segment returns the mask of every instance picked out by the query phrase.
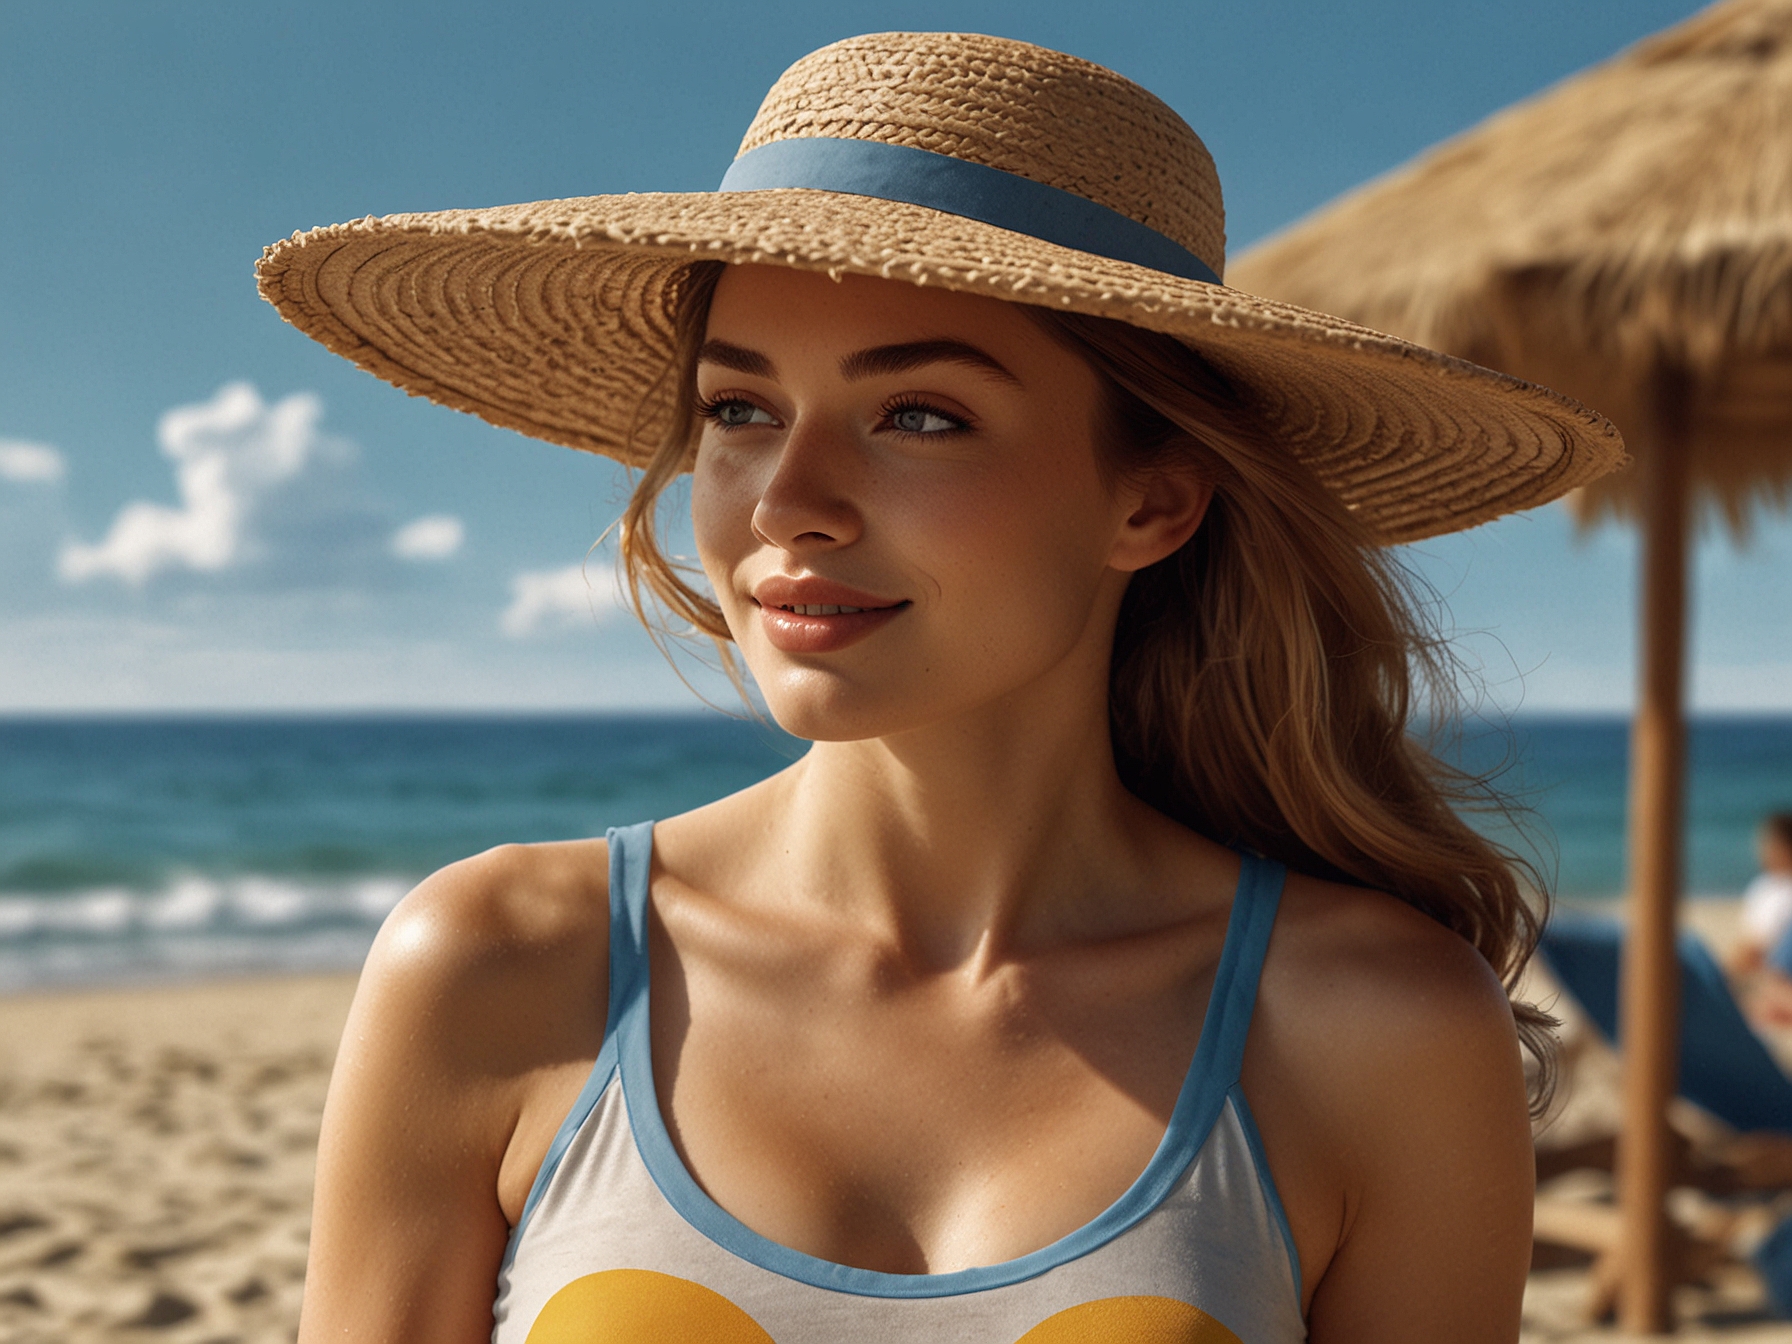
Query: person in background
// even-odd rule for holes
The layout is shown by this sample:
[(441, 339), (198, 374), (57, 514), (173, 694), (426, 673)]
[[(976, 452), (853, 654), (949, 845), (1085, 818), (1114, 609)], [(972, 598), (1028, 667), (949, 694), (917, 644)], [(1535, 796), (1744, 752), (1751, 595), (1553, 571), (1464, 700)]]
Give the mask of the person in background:
[(1792, 1025), (1792, 810), (1770, 813), (1757, 831), (1757, 854), (1761, 871), (1745, 888), (1741, 918), (1744, 935), (1730, 956), (1728, 970), (1739, 978), (1754, 978), (1749, 999), (1750, 1014), (1765, 1024), (1779, 1026)]

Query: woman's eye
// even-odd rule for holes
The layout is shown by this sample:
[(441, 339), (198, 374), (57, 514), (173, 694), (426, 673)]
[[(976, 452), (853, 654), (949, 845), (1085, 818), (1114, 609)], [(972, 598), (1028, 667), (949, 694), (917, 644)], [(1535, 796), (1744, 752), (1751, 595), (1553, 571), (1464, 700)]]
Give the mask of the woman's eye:
[(891, 425), (900, 432), (915, 434), (938, 434), (962, 429), (963, 425), (958, 420), (927, 408), (915, 406), (896, 409), (890, 416)]
[(713, 410), (713, 418), (726, 427), (740, 427), (752, 424), (773, 424), (776, 420), (770, 413), (753, 403), (742, 400), (727, 400), (716, 404)]

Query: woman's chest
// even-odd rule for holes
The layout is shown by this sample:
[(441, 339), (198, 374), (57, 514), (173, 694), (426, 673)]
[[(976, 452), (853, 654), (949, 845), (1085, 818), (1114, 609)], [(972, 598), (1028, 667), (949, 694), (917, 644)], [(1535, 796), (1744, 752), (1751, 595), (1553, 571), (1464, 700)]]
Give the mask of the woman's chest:
[(1237, 1108), (1227, 1104), (1206, 1125), (1182, 1126), (1127, 1197), (1069, 1235), (1027, 1256), (936, 1275), (893, 1274), (843, 1265), (767, 1240), (723, 1211), (693, 1182), (640, 1098), (642, 1056), (623, 1050), (619, 1069), (599, 1063), (599, 1089), (568, 1119), (566, 1148), (547, 1171), (508, 1255), (495, 1308), (498, 1344), (578, 1339), (736, 1339), (764, 1344), (827, 1344), (847, 1337), (913, 1344), (948, 1338), (983, 1344), (1122, 1344), (1145, 1338), (1178, 1344), (1291, 1344), (1303, 1338), (1297, 1270), (1275, 1219), (1273, 1193), (1257, 1173)]
[(688, 968), (673, 992), (655, 992), (652, 1048), (658, 1105), (689, 1172), (720, 1206), (765, 1238), (827, 1260), (892, 1273), (941, 1273), (1026, 1255), (1090, 1222), (1132, 1186), (1162, 1141), (1200, 1036), (1206, 988), (1198, 975), (1102, 994), (1067, 986), (932, 987), (911, 993), (845, 992), (840, 984), (790, 982), (779, 992), (744, 995), (724, 977)]

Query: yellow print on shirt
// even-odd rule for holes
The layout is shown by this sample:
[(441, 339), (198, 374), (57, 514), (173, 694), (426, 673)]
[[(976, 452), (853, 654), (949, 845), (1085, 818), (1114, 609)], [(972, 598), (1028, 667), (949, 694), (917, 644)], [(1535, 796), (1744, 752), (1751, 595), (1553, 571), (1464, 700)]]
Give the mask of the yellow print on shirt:
[(618, 1269), (582, 1276), (556, 1292), (543, 1308), (530, 1329), (525, 1344), (654, 1344), (659, 1341), (679, 1341), (691, 1344), (774, 1344), (771, 1338), (745, 1311), (709, 1288), (675, 1276), (646, 1270)]
[[(677, 1339), (682, 1344), (775, 1344), (770, 1335), (746, 1312), (715, 1291), (679, 1277), (646, 1270), (618, 1269), (583, 1276), (556, 1292), (533, 1323), (525, 1344), (649, 1344)], [(1197, 1308), (1173, 1299), (1154, 1296), (1129, 1296), (1095, 1300), (1060, 1311), (1026, 1332), (1015, 1344), (1242, 1344), (1232, 1331)]]

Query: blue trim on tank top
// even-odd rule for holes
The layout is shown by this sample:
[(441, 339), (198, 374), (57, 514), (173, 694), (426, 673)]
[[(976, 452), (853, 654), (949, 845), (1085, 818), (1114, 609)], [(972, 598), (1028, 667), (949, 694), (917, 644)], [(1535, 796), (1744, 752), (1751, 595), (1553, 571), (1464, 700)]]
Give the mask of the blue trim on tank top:
[(1266, 1157), (1259, 1131), (1241, 1085), (1235, 1082), (1229, 1092), (1233, 1108), (1257, 1172), (1259, 1184), (1274, 1222), (1279, 1230), (1287, 1255), (1293, 1279), (1296, 1304), (1303, 1302), (1301, 1263), (1290, 1225)]
[[(636, 877), (629, 864), (640, 860), (641, 847), (615, 843), (619, 831), (612, 829), (605, 835), (609, 856), (609, 992), (603, 1040), (594, 1066), (568, 1113), (557, 1130), (529, 1192), (521, 1214), (508, 1239), (499, 1274), (509, 1271), (526, 1228), (574, 1139), (618, 1071), (617, 1027), (625, 997), (638, 991), (634, 983), (634, 930), (627, 896)], [(651, 822), (633, 829), (642, 832), (650, 858)], [(628, 929), (629, 937), (618, 939), (617, 930)], [(643, 871), (638, 880), (645, 886), (648, 874)]]
[[(781, 1277), (837, 1292), (883, 1298), (934, 1298), (984, 1291), (1028, 1280), (1099, 1249), (1147, 1217), (1171, 1194), (1206, 1141), (1239, 1076), (1257, 985), (1286, 874), (1281, 864), (1244, 854), (1224, 944), (1200, 1037), (1163, 1138), (1143, 1172), (1121, 1196), (1095, 1219), (1040, 1250), (1002, 1263), (939, 1274), (893, 1274), (830, 1262), (769, 1240), (726, 1212), (695, 1182), (673, 1145), (661, 1114), (653, 1074), (647, 986), (647, 924), (652, 822), (611, 833), (612, 911), (622, 917), (611, 928), (611, 1017), (605, 1031), (619, 1042), (618, 1069), (634, 1141), (648, 1173), (672, 1207), (691, 1226), (722, 1249)], [(636, 964), (623, 967), (625, 952)]]
[(509, 1237), (499, 1273), (507, 1272), (514, 1261), (521, 1239), (573, 1140), (617, 1073), (617, 1051), (613, 1038), (606, 1041), (591, 1072), (568, 1114), (557, 1131), (532, 1185), (521, 1214)]

